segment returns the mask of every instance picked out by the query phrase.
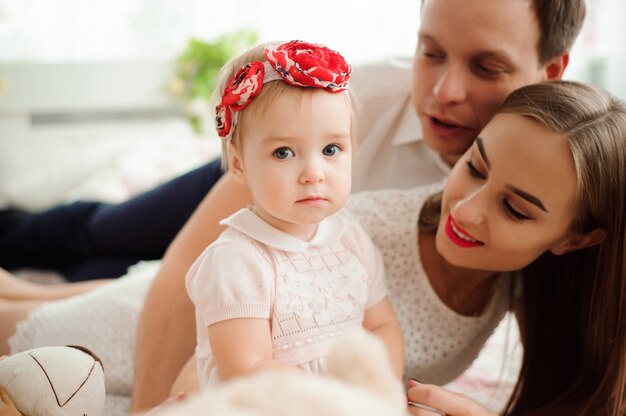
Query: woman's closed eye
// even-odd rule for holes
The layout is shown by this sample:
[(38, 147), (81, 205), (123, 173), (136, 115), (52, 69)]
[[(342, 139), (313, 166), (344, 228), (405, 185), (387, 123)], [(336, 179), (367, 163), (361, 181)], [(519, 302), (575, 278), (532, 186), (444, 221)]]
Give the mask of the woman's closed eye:
[(295, 152), (291, 149), (287, 147), (282, 147), (275, 149), (272, 153), (272, 155), (278, 159), (284, 160), (287, 159), (291, 158), (295, 156)]
[(532, 218), (522, 213), (514, 208), (508, 199), (504, 198), (502, 201), (506, 214), (513, 219), (519, 221), (524, 221), (532, 219)]
[(470, 158), (466, 163), (470, 176), (477, 179), (482, 179), (482, 180), (486, 179), (486, 175), (481, 172), (473, 163)]
[[(505, 210), (506, 215), (515, 220), (520, 221), (524, 221), (532, 219), (532, 218), (526, 215), (515, 209), (508, 199), (504, 198), (502, 201), (504, 212)], [(488, 177), (480, 171), (473, 163), (470, 158), (466, 163), (470, 176), (477, 179), (484, 180)]]

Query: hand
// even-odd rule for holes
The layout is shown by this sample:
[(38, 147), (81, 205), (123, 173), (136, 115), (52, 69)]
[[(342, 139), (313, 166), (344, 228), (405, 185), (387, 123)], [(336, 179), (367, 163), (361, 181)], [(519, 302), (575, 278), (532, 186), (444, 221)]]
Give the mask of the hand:
[(10, 397), (9, 393), (4, 387), (0, 387), (0, 416), (22, 416), (22, 414), (16, 407)]
[[(435, 416), (439, 415), (454, 416), (497, 416), (497, 413), (487, 409), (465, 395), (453, 392), (438, 386), (422, 384), (410, 379), (408, 386), (407, 398), (411, 402), (428, 406), (435, 410), (427, 410), (410, 405), (408, 407), (409, 413), (413, 416)], [(439, 414), (436, 410), (440, 410)]]

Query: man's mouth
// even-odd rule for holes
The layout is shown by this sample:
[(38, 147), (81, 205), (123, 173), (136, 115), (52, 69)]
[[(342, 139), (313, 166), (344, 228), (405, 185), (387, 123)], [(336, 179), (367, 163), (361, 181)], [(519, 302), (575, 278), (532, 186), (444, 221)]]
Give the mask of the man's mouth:
[(441, 137), (448, 137), (452, 138), (459, 137), (465, 137), (471, 130), (471, 128), (467, 127), (452, 120), (431, 115), (427, 114), (426, 113), (428, 126), (431, 131), (437, 135)]
[(430, 117), (433, 123), (439, 126), (445, 127), (448, 128), (463, 128), (461, 125), (449, 122), (447, 122), (439, 118), (435, 117)]

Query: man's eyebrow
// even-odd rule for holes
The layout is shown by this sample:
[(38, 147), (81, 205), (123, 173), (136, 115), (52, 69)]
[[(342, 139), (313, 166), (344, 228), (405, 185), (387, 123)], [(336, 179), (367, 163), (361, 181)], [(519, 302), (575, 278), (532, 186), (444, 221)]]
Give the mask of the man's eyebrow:
[(515, 66), (514, 62), (511, 57), (506, 51), (496, 50), (486, 50), (480, 51), (477, 55), (478, 57), (490, 59), (494, 59), (498, 61), (511, 68)]
[(531, 203), (547, 213), (547, 210), (539, 198), (511, 185), (505, 185), (505, 188)]
[[(499, 61), (505, 65), (510, 68), (516, 68), (514, 57), (506, 50), (495, 47), (491, 49), (482, 49), (472, 52), (472, 59), (480, 59), (484, 58), (489, 59), (493, 59)], [(418, 34), (418, 41), (424, 41), (431, 42), (437, 46), (439, 44), (435, 38), (435, 37), (419, 29)]]
[(481, 137), (477, 137), (475, 140), (476, 143), (479, 151), (482, 157), (488, 168), (490, 168), (490, 162), (486, 154), (484, 147), (483, 140)]
[(420, 30), (419, 32), (418, 30), (418, 40), (423, 41), (428, 41), (432, 43), (437, 44), (438, 43), (433, 36), (430, 35)]

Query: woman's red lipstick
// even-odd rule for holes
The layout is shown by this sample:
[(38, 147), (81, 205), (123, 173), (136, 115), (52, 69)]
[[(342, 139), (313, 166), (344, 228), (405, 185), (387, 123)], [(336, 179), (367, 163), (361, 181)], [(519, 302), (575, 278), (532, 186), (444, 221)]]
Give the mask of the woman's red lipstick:
[(480, 246), (485, 244), (474, 238), (468, 233), (457, 225), (453, 218), (449, 214), (446, 223), (445, 230), (446, 234), (454, 244), (464, 248), (468, 248)]

